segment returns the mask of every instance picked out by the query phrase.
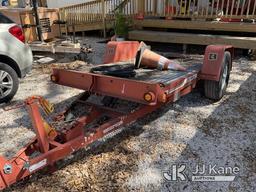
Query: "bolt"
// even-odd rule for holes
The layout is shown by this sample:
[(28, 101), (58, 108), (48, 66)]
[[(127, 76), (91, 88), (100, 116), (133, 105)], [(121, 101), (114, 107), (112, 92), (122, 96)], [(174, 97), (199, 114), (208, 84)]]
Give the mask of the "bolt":
[(30, 163), (26, 161), (23, 166), (23, 169), (27, 169), (28, 170), (30, 166)]
[(4, 165), (4, 169), (3, 169), (5, 174), (11, 174), (12, 172), (12, 165), (8, 164), (6, 164)]

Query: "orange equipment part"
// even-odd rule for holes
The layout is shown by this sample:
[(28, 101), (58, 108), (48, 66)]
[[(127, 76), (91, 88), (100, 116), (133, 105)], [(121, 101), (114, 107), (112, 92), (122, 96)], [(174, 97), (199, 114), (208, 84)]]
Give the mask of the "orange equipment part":
[(42, 118), (45, 131), (48, 136), (49, 139), (54, 140), (58, 135), (57, 131), (50, 125)]
[[(107, 45), (106, 51), (105, 51), (103, 63), (106, 64), (118, 62), (134, 61), (135, 58), (138, 50), (140, 46), (140, 43), (137, 41), (126, 41), (120, 42), (114, 41), (110, 41)], [(124, 54), (125, 53), (127, 54)]]

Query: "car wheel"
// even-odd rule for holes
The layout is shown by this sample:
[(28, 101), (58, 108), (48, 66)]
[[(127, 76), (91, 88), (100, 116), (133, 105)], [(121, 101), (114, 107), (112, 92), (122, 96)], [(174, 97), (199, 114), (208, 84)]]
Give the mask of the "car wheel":
[(19, 83), (17, 74), (13, 68), (12, 68), (8, 65), (4, 63), (0, 63), (0, 103), (8, 102), (9, 101), (13, 98), (16, 93), (18, 89)]
[(219, 81), (205, 80), (204, 83), (204, 92), (206, 97), (210, 99), (218, 101), (219, 100), (224, 96), (229, 80), (230, 72), (231, 59), (231, 55), (230, 52), (225, 52), (224, 57), (223, 63), (222, 64), (222, 68)]

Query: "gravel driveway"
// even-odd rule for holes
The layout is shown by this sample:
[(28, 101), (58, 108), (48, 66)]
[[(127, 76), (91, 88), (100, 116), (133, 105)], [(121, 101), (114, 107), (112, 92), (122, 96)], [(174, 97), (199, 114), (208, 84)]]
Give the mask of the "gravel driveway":
[[(43, 172), (35, 174), (29, 181), (18, 183), (5, 191), (140, 191), (249, 191), (255, 191), (256, 187), (256, 130), (256, 62), (247, 61), (244, 57), (235, 60), (230, 82), (226, 95), (222, 101), (215, 103), (205, 98), (197, 91), (184, 97), (177, 102), (169, 105), (128, 127), (120, 134), (96, 148), (91, 149), (87, 151), (83, 150), (60, 162), (58, 171), (50, 175)], [(13, 102), (18, 103), (30, 95), (41, 95), (48, 99), (59, 107), (65, 107), (81, 91), (52, 84), (49, 80), (49, 74), (43, 69), (35, 65), (34, 69), (28, 77), (21, 81), (20, 89)], [(22, 108), (12, 111), (4, 112), (1, 106), (0, 111), (1, 116), (0, 123), (0, 153), (8, 157), (12, 155), (34, 135), (26, 110)], [(216, 165), (216, 167), (238, 167), (239, 171), (234, 182), (193, 182), (189, 179), (182, 182), (168, 182), (164, 180), (163, 171), (170, 171), (171, 165), (187, 164), (187, 177), (191, 178), (191, 170), (196, 168), (196, 165)], [(98, 44), (93, 41), (99, 50), (104, 44)], [(65, 65), (65, 61), (60, 64), (58, 62), (54, 65)], [(72, 63), (76, 65), (85, 65), (80, 63)]]

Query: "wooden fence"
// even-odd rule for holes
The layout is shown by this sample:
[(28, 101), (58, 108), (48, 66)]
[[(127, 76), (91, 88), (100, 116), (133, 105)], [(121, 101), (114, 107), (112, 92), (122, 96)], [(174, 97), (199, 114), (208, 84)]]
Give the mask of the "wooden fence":
[(145, 0), (139, 1), (142, 7), (141, 11), (147, 16), (173, 17), (181, 18), (208, 19), (226, 18), (231, 19), (256, 19), (256, 0)]
[(66, 21), (70, 24), (81, 24), (88, 23), (101, 22), (104, 20), (105, 22), (109, 21), (114, 20), (115, 16), (114, 17), (114, 12), (119, 9), (127, 16), (131, 16), (136, 14), (135, 0), (95, 0), (93, 1), (81, 4), (71, 6), (60, 8), (60, 17), (61, 19)]
[(86, 3), (60, 8), (60, 15), (61, 19), (66, 21), (70, 24), (76, 25), (81, 24), (96, 23), (114, 21), (114, 11), (118, 9), (122, 10), (124, 14), (130, 17), (137, 15), (143, 15), (146, 17), (144, 18), (151, 17), (184, 18), (193, 19), (219, 19), (226, 20), (235, 19), (238, 21), (245, 19), (256, 19), (256, 0), (96, 0)]

